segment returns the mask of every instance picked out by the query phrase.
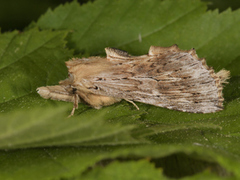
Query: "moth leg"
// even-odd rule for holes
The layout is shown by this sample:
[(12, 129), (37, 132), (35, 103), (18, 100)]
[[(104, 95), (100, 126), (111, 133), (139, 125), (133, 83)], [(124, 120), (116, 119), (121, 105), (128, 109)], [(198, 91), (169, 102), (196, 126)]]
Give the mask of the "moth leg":
[(138, 111), (139, 109), (139, 107), (132, 101), (127, 99), (123, 99), (130, 103), (134, 105), (135, 106)]
[(74, 115), (75, 109), (78, 109), (78, 95), (76, 94), (74, 94), (74, 101), (73, 108), (70, 115), (69, 114), (68, 118)]

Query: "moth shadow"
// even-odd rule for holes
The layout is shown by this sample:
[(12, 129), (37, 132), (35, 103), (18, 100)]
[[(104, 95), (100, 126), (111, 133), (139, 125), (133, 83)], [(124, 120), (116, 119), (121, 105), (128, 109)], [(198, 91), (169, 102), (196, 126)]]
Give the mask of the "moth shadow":
[(226, 84), (224, 89), (223, 92), (224, 98), (226, 103), (228, 103), (240, 97), (240, 93), (239, 89), (240, 85), (240, 76), (234, 76), (229, 79), (229, 83), (227, 85)]

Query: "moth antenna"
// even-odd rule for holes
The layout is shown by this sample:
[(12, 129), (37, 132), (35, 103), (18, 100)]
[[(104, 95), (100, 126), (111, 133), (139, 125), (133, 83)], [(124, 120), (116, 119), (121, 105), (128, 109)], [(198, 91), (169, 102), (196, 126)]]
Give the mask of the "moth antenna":
[(127, 99), (123, 99), (130, 103), (134, 105), (135, 106), (138, 111), (139, 109), (139, 107), (132, 101)]
[(220, 70), (217, 74), (217, 75), (220, 79), (221, 84), (225, 83), (225, 84), (229, 83), (227, 81), (230, 77), (230, 71), (228, 71), (224, 69)]

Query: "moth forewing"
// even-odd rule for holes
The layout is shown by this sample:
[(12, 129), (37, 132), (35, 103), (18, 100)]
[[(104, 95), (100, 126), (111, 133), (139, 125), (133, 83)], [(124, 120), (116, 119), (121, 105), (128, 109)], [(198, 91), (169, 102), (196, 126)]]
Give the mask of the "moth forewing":
[(176, 110), (187, 112), (200, 113), (209, 113), (218, 111), (223, 109), (222, 85), (229, 77), (229, 71), (222, 70), (218, 73), (214, 73), (214, 70), (207, 66), (205, 59), (199, 59), (194, 49), (187, 51), (180, 50), (176, 45), (169, 47), (161, 47), (151, 46), (148, 55), (136, 56), (130, 56), (127, 52), (111, 48), (105, 48), (107, 56), (106, 58), (94, 57), (80, 59), (76, 59), (66, 62), (69, 73), (69, 78), (60, 82), (60, 86), (48, 86), (45, 88), (41, 87), (38, 92), (44, 98), (74, 102), (73, 114), (76, 107), (76, 102), (84, 101), (91, 106), (98, 109), (104, 106), (110, 105), (123, 99), (136, 105), (133, 101), (136, 101)]

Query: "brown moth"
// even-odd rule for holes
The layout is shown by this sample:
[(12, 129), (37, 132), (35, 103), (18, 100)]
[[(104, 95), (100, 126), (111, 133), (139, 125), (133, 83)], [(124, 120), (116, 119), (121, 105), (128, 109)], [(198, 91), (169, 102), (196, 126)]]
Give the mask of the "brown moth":
[(229, 77), (230, 71), (222, 70), (215, 74), (213, 69), (208, 67), (204, 58), (199, 59), (194, 49), (187, 51), (180, 50), (176, 45), (169, 47), (161, 47), (151, 46), (147, 55), (137, 56), (132, 56), (124, 51), (112, 48), (105, 48), (107, 58), (96, 57), (82, 58), (83, 59), (74, 58), (66, 63), (69, 73), (67, 79), (59, 82), (60, 85), (41, 87), (37, 89), (38, 93), (45, 99), (59, 100), (73, 102), (74, 106), (71, 113), (72, 116), (79, 102), (84, 102), (94, 108), (99, 109), (103, 106), (108, 106), (123, 99), (133, 104), (138, 108), (133, 101), (136, 101), (157, 106), (186, 112), (197, 113), (210, 113), (222, 110), (224, 99), (222, 93), (223, 85)]

